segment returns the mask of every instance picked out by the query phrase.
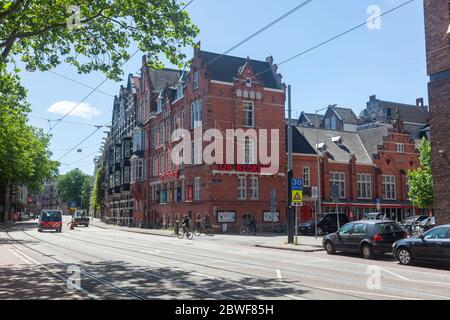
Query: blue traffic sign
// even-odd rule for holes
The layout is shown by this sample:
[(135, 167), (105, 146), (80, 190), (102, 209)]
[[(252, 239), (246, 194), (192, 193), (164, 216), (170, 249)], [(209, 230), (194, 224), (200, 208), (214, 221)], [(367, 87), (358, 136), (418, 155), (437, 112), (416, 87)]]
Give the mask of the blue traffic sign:
[(291, 190), (303, 190), (303, 180), (299, 178), (292, 178), (291, 181)]

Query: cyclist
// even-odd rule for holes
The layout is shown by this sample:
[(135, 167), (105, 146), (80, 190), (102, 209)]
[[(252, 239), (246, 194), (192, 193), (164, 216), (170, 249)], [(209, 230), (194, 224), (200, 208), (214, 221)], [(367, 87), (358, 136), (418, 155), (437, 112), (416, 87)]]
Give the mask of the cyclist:
[(188, 232), (190, 228), (190, 220), (189, 216), (184, 216), (182, 223), (183, 232)]
[(202, 224), (202, 220), (201, 219), (199, 211), (198, 213), (197, 211), (195, 223), (195, 227), (198, 232), (200, 232)]
[(208, 213), (206, 212), (205, 211), (204, 218), (204, 223), (205, 229), (209, 229), (208, 230), (212, 227), (210, 218)]

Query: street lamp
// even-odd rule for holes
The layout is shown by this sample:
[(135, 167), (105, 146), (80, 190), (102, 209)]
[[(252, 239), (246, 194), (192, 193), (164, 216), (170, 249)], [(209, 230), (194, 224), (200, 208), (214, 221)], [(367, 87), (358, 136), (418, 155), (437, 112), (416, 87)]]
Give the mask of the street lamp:
[(327, 107), (316, 110), (316, 145), (317, 153), (316, 151), (317, 165), (317, 191), (318, 189), (317, 196), (317, 200), (315, 214), (315, 235), (317, 239), (317, 213), (321, 214), (321, 193), (320, 172), (320, 165), (319, 144), (319, 123), (318, 112), (328, 109), (328, 107)]

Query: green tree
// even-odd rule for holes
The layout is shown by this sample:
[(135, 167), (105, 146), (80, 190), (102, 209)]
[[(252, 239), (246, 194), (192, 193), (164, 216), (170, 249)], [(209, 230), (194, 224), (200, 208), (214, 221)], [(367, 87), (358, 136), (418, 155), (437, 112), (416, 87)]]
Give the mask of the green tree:
[(77, 168), (62, 175), (58, 177), (56, 186), (59, 197), (70, 205), (70, 202), (75, 201), (78, 207), (82, 206), (81, 205), (83, 192), (83, 187), (86, 180), (90, 177)]
[(418, 169), (414, 170), (408, 172), (409, 184), (409, 191), (408, 195), (413, 205), (419, 208), (430, 209), (433, 205), (433, 181), (432, 177), (431, 154), (431, 146), (429, 142), (424, 138), (423, 139), (419, 147), (420, 155), (419, 154), (420, 166)]
[(81, 208), (84, 209), (89, 210), (90, 203), (91, 189), (91, 178), (90, 176), (86, 176), (82, 186), (82, 191), (81, 198), (82, 196)]
[(6, 62), (14, 62), (17, 57), (27, 64), (28, 68), (46, 71), (62, 63), (72, 64), (81, 74), (97, 70), (103, 72), (111, 79), (120, 80), (122, 64), (130, 58), (129, 48), (134, 41), (140, 50), (148, 54), (149, 63), (152, 68), (162, 66), (159, 58), (162, 54), (173, 64), (181, 66), (187, 56), (181, 51), (183, 47), (193, 45), (198, 29), (191, 21), (186, 11), (182, 10), (186, 4), (173, 0), (80, 0), (76, 1), (68, 0), (17, 0), (13, 1), (0, 1), (0, 43), (1, 59)]
[(102, 185), (101, 187), (104, 169), (101, 166), (96, 172), (95, 174), (95, 178), (91, 195), (90, 204), (95, 214), (99, 212), (101, 208), (102, 194)]

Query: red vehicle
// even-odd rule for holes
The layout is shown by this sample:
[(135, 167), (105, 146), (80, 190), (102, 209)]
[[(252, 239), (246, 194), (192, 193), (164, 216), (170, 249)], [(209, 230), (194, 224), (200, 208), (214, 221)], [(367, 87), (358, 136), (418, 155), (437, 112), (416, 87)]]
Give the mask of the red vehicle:
[(41, 232), (45, 230), (54, 230), (57, 232), (61, 232), (62, 230), (62, 212), (59, 210), (46, 210), (41, 213), (41, 214), (39, 218), (38, 225), (38, 231)]

